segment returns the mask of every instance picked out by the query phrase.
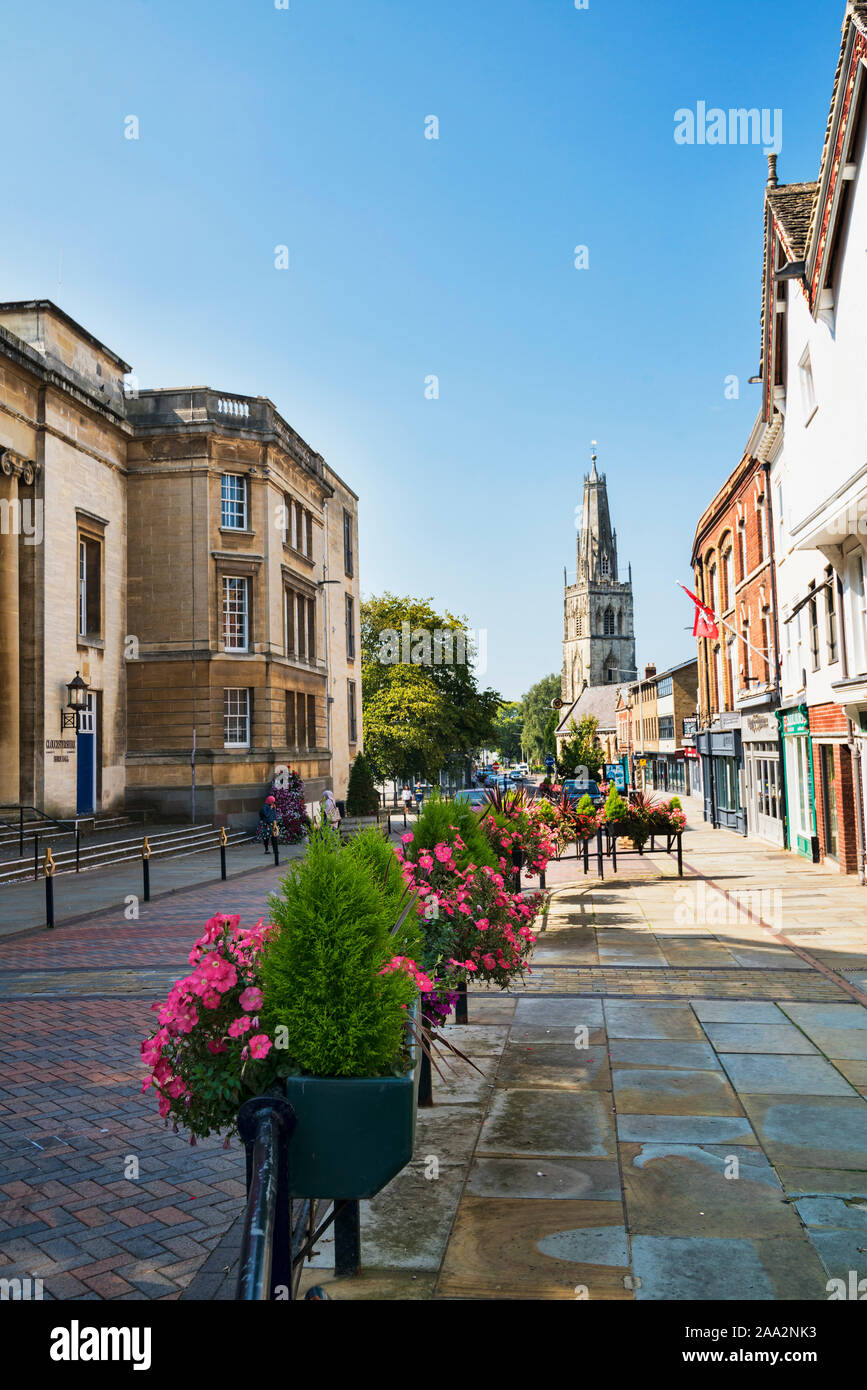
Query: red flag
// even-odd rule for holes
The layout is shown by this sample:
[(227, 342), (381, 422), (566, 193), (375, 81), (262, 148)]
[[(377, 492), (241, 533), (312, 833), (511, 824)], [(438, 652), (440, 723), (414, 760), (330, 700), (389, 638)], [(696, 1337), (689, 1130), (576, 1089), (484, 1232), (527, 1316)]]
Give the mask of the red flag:
[(719, 639), (719, 631), (713, 611), (684, 586), (680, 584), (685, 592), (695, 605), (695, 612), (693, 632), (693, 636)]

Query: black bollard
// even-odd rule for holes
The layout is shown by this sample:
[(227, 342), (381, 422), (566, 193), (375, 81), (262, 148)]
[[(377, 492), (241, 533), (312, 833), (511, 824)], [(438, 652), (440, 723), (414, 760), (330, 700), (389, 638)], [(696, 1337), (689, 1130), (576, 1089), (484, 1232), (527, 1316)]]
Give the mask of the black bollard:
[(275, 822), (272, 829), (272, 845), (274, 857), (274, 862), (275, 866), (279, 866), (279, 829), (276, 822)]
[(46, 852), (44, 869), (45, 877), (46, 903), (46, 929), (53, 929), (55, 925), (54, 914), (54, 901), (53, 878), (55, 868), (50, 845)]
[(589, 841), (586, 837), (583, 842), (583, 866), (585, 876), (589, 871)]
[(540, 871), (540, 890), (545, 891), (546, 889), (546, 872), (544, 869)]
[(225, 881), (227, 877), (226, 852), (227, 837), (226, 836), (225, 827), (221, 827), (219, 844), (220, 848), (221, 874), (221, 880)]
[(142, 856), (143, 888), (143, 901), (150, 902), (150, 891), (149, 860), (151, 852), (147, 836), (144, 838), (141, 852)]
[(678, 877), (683, 879), (682, 837), (682, 833), (677, 834), (677, 855)]
[[(432, 1084), (432, 1072), (431, 1061), (428, 1051), (422, 1046), (418, 1096), (418, 1106), (427, 1108), (433, 1105)], [(422, 1020), (422, 1029), (425, 1040), (430, 1046), (430, 1021), (423, 1015)]]
[(337, 1206), (334, 1223), (335, 1239), (335, 1275), (339, 1277), (357, 1275), (361, 1266), (360, 1217), (360, 1208), (358, 1200), (348, 1200)]
[(612, 855), (612, 862), (613, 872), (617, 873), (617, 860), (616, 837), (613, 838), (611, 843)]
[(458, 997), (455, 1008), (455, 1024), (468, 1024), (468, 1018), (467, 983), (465, 979), (458, 984)]
[(600, 826), (597, 832), (597, 868), (600, 879), (604, 878), (603, 850), (602, 841), (602, 830)]

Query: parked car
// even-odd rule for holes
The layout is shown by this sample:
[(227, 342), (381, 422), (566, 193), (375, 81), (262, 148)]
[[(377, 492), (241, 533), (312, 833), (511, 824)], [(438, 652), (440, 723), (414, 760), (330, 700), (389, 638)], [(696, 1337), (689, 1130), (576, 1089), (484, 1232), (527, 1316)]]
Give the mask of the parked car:
[(590, 780), (566, 779), (562, 785), (562, 792), (575, 802), (580, 801), (585, 795), (589, 796), (597, 808), (601, 807), (604, 803), (604, 798), (600, 790), (598, 782)]
[(480, 807), (486, 804), (488, 800), (488, 794), (486, 788), (469, 788), (460, 790), (455, 793), (454, 800), (457, 801), (467, 802), (471, 807), (476, 808)]

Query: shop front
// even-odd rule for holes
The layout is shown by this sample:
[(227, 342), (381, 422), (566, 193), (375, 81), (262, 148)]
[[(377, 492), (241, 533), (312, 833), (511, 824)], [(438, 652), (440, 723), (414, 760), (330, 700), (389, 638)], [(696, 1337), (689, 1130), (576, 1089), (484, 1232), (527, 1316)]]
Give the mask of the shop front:
[(808, 710), (806, 704), (777, 712), (776, 717), (784, 746), (785, 798), (786, 815), (789, 829), (789, 847), (812, 862), (818, 863), (820, 858), (819, 842), (816, 824), (813, 753)]
[(768, 707), (754, 710), (743, 716), (741, 729), (744, 757), (746, 789), (748, 834), (783, 848), (786, 841), (785, 828), (786, 824), (780, 737), (774, 710)]
[(743, 755), (739, 717), (736, 727), (733, 722), (726, 727), (714, 726), (697, 734), (696, 745), (702, 767), (704, 818), (716, 828), (722, 827), (734, 830), (743, 835), (747, 834), (747, 821), (743, 782)]

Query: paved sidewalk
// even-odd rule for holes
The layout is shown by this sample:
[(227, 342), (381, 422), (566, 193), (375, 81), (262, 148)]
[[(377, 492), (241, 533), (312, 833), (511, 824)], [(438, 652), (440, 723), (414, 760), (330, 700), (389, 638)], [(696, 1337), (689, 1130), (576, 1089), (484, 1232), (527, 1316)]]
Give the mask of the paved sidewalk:
[[(107, 909), (127, 906), (131, 898), (138, 905), (142, 899), (143, 879), (141, 861), (130, 861), (112, 867), (54, 876), (55, 923), (85, 920)], [(198, 885), (221, 882), (219, 848), (163, 858), (152, 858), (150, 862), (150, 882), (151, 900)], [(0, 886), (0, 938), (46, 925), (46, 894), (44, 877), (38, 880)], [(264, 853), (262, 844), (240, 844), (227, 846), (227, 877), (233, 879), (262, 867)], [(280, 847), (281, 863), (304, 852), (304, 844)]]
[[(685, 880), (677, 880), (674, 859), (658, 854), (620, 860), (621, 875), (585, 879), (574, 859), (550, 866), (551, 907), (527, 983), (512, 994), (471, 993), (469, 1026), (450, 1030), (481, 1069), (434, 1080), (435, 1106), (420, 1114), (415, 1160), (363, 1213), (365, 1271), (355, 1280), (334, 1281), (327, 1237), (305, 1279), (328, 1284), (335, 1298), (825, 1299), (828, 1277), (867, 1276), (867, 894), (853, 881), (727, 834), (698, 827), (685, 837)], [(0, 1266), (3, 1276), (42, 1276), (47, 1298), (231, 1298), (243, 1191), (243, 1153), (211, 1140), (192, 1148), (160, 1123), (149, 1095), (140, 1094), (139, 1040), (153, 1023), (148, 1006), (184, 968), (191, 942), (214, 911), (239, 911), (247, 924), (259, 918), (281, 873), (271, 867), (227, 883), (189, 889), (145, 905), (132, 923), (117, 909), (82, 923), (23, 933), (0, 943), (0, 1032), (7, 1069), (0, 1083)], [(126, 1177), (129, 1156), (139, 1159), (140, 1178)]]

